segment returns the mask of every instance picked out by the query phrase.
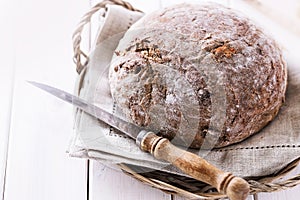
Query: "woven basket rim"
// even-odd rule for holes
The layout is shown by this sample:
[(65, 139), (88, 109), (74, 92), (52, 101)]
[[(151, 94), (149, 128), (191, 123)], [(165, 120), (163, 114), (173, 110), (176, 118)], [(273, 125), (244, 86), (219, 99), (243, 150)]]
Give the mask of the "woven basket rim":
[[(186, 177), (182, 177), (182, 179), (185, 179), (189, 182), (186, 184), (193, 184), (200, 185), (200, 187), (196, 186), (191, 191), (187, 189), (184, 189), (177, 184), (176, 185), (172, 185), (166, 181), (161, 180), (162, 177), (171, 176), (179, 176), (157, 170), (153, 170), (149, 173), (145, 173), (141, 172), (144, 167), (129, 165), (131, 164), (122, 163), (118, 165), (123, 172), (144, 183), (168, 193), (173, 194), (184, 196), (188, 198), (206, 199), (208, 198), (213, 199), (226, 197), (226, 195), (219, 193), (211, 186), (194, 179)], [(244, 177), (250, 186), (250, 194), (255, 194), (263, 192), (275, 192), (288, 189), (297, 186), (300, 182), (300, 174), (284, 180), (281, 179), (287, 175), (287, 174), (297, 167), (300, 161), (300, 158), (299, 158), (286, 165), (283, 169), (276, 173), (270, 175), (258, 177)], [(157, 172), (160, 176), (150, 175)], [(147, 169), (143, 171), (150, 171)]]
[(81, 36), (84, 29), (86, 25), (90, 23), (91, 21), (92, 16), (96, 13), (101, 9), (105, 9), (107, 5), (118, 5), (132, 11), (143, 12), (135, 8), (129, 3), (125, 1), (119, 0), (103, 0), (92, 7), (88, 12), (83, 15), (74, 32), (72, 36), (73, 46), (73, 61), (75, 64), (77, 73), (80, 74), (82, 70), (86, 67), (89, 61), (89, 59), (88, 54), (81, 50), (81, 48), (82, 36)]
[[(198, 190), (192, 192), (188, 190), (177, 185), (168, 183), (156, 177), (152, 177), (148, 174), (138, 173), (142, 167), (130, 165), (125, 163), (117, 164), (121, 170), (125, 173), (142, 182), (153, 187), (161, 190), (164, 192), (178, 195), (193, 199), (214, 199), (223, 198), (227, 196), (217, 192), (210, 186), (202, 183), (203, 187)], [(101, 9), (105, 9), (107, 5), (118, 5), (132, 11), (143, 12), (140, 10), (135, 8), (129, 3), (125, 1), (119, 0), (105, 0), (98, 3), (90, 9), (87, 13), (83, 15), (79, 23), (72, 36), (73, 44), (73, 51), (74, 53), (73, 60), (76, 66), (76, 70), (78, 74), (85, 72), (84, 68), (85, 69), (89, 62), (89, 58), (88, 54), (82, 51), (81, 48), (82, 37), (81, 36), (83, 31), (87, 24), (89, 24), (93, 15)], [(298, 166), (300, 159), (300, 157), (285, 166), (279, 172), (262, 177), (245, 177), (250, 186), (250, 194), (256, 194), (262, 192), (272, 192), (279, 191), (291, 188), (297, 186), (300, 182), (300, 173), (294, 176), (285, 180), (276, 181), (279, 179), (281, 179)], [(160, 173), (167, 173), (156, 170), (153, 171)], [(194, 179), (195, 182), (198, 181)], [(191, 181), (191, 178), (188, 179)]]

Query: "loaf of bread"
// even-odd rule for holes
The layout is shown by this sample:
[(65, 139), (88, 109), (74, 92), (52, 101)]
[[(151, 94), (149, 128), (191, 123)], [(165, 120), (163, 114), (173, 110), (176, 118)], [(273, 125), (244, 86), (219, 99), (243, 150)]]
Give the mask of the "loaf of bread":
[(194, 5), (190, 4), (180, 4), (160, 10), (145, 16), (131, 27), (120, 42), (111, 63), (109, 75), (112, 97), (128, 119), (138, 125), (152, 130), (169, 139), (175, 144), (195, 148), (223, 147), (241, 141), (260, 130), (270, 122), (277, 114), (284, 101), (287, 82), (287, 69), (281, 51), (275, 41), (247, 18), (236, 12), (217, 4)]

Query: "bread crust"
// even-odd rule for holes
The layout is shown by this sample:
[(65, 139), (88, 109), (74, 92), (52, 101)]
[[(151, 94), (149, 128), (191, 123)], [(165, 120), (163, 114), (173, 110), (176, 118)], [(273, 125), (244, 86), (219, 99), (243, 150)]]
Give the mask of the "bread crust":
[(275, 41), (247, 18), (225, 7), (215, 4), (200, 5), (186, 4), (180, 4), (148, 14), (131, 27), (120, 42), (110, 67), (109, 79), (113, 98), (129, 120), (139, 125), (149, 128), (170, 139), (173, 143), (194, 148), (207, 147), (223, 147), (241, 141), (260, 130), (276, 116), (284, 101), (287, 82), (287, 69), (281, 51)]

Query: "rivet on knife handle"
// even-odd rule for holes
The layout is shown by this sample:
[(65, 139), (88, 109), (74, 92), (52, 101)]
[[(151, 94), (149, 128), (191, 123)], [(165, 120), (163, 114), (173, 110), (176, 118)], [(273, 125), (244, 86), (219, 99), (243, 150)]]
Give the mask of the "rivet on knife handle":
[(232, 200), (245, 200), (249, 193), (250, 188), (248, 183), (243, 179), (239, 177), (236, 177), (229, 173), (221, 170), (209, 163), (205, 160), (197, 155), (186, 151), (179, 148), (173, 145), (168, 139), (160, 137), (153, 133), (145, 131), (141, 131), (141, 132), (136, 139), (136, 141), (139, 146), (143, 151), (150, 152), (155, 158), (166, 161), (172, 164), (181, 170), (185, 173), (196, 179), (211, 185), (216, 188), (220, 192), (224, 193)]

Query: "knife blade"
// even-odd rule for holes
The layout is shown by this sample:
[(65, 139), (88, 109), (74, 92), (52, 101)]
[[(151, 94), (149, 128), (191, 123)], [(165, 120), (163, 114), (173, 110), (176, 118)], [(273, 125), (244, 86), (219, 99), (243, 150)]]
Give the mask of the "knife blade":
[(144, 129), (133, 124), (125, 121), (117, 116), (112, 114), (97, 106), (88, 102), (83, 99), (64, 91), (54, 87), (40, 83), (31, 81), (27, 81), (31, 84), (57, 97), (64, 101), (65, 101), (72, 104), (80, 109), (102, 121), (111, 126), (119, 130), (127, 135), (133, 139), (136, 139), (139, 133)]
[(154, 133), (137, 126), (122, 119), (76, 96), (51, 86), (36, 82), (28, 81), (31, 84), (75, 106), (100, 120), (113, 127), (121, 131), (132, 138), (135, 139), (137, 144), (141, 150), (151, 153), (155, 158), (169, 162), (185, 173), (196, 179), (211, 185), (216, 188), (220, 192), (225, 194), (232, 200), (245, 200), (249, 193), (250, 188), (248, 183), (242, 178), (233, 176), (231, 173), (222, 171), (199, 156), (179, 148), (170, 143), (170, 141), (165, 138), (159, 137)]

